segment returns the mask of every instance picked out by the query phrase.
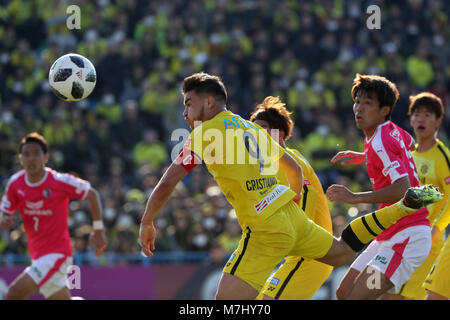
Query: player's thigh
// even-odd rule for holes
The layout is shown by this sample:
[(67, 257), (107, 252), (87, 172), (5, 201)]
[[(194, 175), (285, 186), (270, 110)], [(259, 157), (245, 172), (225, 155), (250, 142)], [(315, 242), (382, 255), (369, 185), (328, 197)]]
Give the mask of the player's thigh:
[(69, 290), (67, 287), (63, 287), (58, 291), (54, 293), (46, 299), (51, 300), (71, 300), (71, 295)]
[(427, 291), (426, 300), (447, 300), (450, 299), (446, 297), (435, 292), (428, 290)]
[(333, 268), (330, 266), (314, 260), (305, 260), (305, 258), (289, 256), (286, 260), (266, 282), (261, 293), (267, 298), (283, 300), (309, 300), (323, 284), (331, 273)]
[(367, 265), (376, 255), (380, 244), (376, 241), (372, 241), (372, 242), (353, 262), (342, 279), (336, 291), (336, 297), (339, 299), (345, 299), (348, 294), (353, 286), (357, 278)]
[(296, 239), (295, 244), (290, 253), (289, 256), (293, 256), (304, 257), (310, 259), (314, 259), (324, 257), (330, 250), (334, 244), (335, 239), (332, 234), (308, 218), (305, 212), (295, 205), (290, 207), (288, 212), (290, 219), (296, 227)]
[(371, 266), (367, 266), (357, 277), (354, 284), (345, 298), (347, 300), (374, 300), (380, 297), (384, 293), (390, 290), (394, 285), (386, 276)]
[(32, 278), (39, 288), (39, 292), (47, 299), (62, 289), (67, 287), (67, 270), (72, 264), (73, 258), (60, 253), (51, 253), (41, 257), (33, 261), (32, 265), (26, 269), (27, 274)]
[(33, 279), (24, 271), (13, 281), (9, 287), (5, 298), (8, 300), (19, 300), (26, 299), (38, 292), (39, 288)]
[(348, 294), (351, 290), (356, 280), (356, 279), (360, 273), (361, 272), (357, 270), (352, 268), (349, 268), (341, 280), (337, 289), (336, 290), (336, 296), (338, 300), (344, 300)]
[(219, 283), (215, 298), (217, 300), (247, 300), (254, 299), (258, 296), (258, 291), (245, 281), (235, 276), (228, 273), (223, 273)]
[[(223, 272), (238, 277), (246, 282), (259, 292), (270, 275), (278, 263), (287, 255), (294, 245), (296, 237), (296, 228), (291, 220), (284, 207), (283, 208), (263, 222), (255, 226), (249, 227), (244, 227), (243, 233), (237, 249), (232, 254), (224, 267)], [(293, 207), (298, 207), (294, 203)]]

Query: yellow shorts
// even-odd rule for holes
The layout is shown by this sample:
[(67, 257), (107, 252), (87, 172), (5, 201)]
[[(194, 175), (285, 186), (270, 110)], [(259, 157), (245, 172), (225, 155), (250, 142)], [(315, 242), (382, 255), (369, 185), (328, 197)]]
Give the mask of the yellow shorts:
[(446, 241), (430, 273), (426, 279), (423, 285), (425, 289), (432, 291), (446, 297), (450, 299), (450, 242), (450, 236)]
[(399, 294), (408, 299), (420, 300), (424, 300), (426, 297), (426, 291), (423, 285), (424, 282), (431, 270), (435, 261), (439, 254), (443, 246), (444, 242), (444, 235), (443, 233), (433, 242), (430, 255), (426, 259), (418, 269), (413, 273), (411, 277), (401, 288), (398, 293)]
[(275, 267), (285, 256), (298, 256), (311, 259), (323, 257), (330, 250), (333, 240), (333, 236), (327, 231), (310, 220), (297, 204), (292, 201), (290, 201), (271, 216), (256, 226), (248, 227), (243, 227), (243, 233), (237, 249), (232, 253), (222, 272), (233, 275), (245, 281), (259, 292)]
[(264, 295), (268, 296), (274, 299), (281, 300), (310, 300), (330, 275), (333, 269), (332, 266), (314, 260), (306, 259), (300, 257), (288, 256), (286, 260), (270, 277), (266, 282), (258, 298), (259, 300)]

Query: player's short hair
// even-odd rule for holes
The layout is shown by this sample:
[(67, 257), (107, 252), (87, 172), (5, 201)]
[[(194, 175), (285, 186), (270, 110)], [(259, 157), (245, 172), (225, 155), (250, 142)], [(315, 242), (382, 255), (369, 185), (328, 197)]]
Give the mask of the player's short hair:
[(41, 147), (44, 154), (47, 154), (49, 149), (48, 144), (46, 140), (43, 136), (36, 132), (33, 132), (26, 135), (26, 136), (21, 139), (19, 146), (19, 153), (22, 153), (23, 146), (28, 143), (38, 143)]
[(264, 99), (262, 103), (257, 105), (252, 113), (250, 117), (250, 121), (254, 121), (259, 120), (266, 121), (272, 129), (277, 129), (283, 131), (285, 135), (283, 140), (287, 141), (291, 137), (294, 124), (291, 118), (292, 112), (287, 110), (284, 103), (277, 97), (269, 96)]
[(221, 79), (217, 76), (211, 75), (203, 72), (199, 72), (187, 77), (183, 81), (182, 85), (182, 89), (183, 95), (192, 90), (198, 94), (205, 94), (213, 96), (217, 100), (227, 103), (227, 99), (228, 97), (226, 89)]
[(399, 92), (395, 84), (384, 77), (376, 75), (362, 75), (357, 73), (353, 81), (353, 86), (351, 90), (351, 94), (354, 101), (359, 92), (370, 93), (374, 93), (376, 96), (380, 104), (380, 108), (387, 105), (390, 109), (389, 115), (386, 115), (386, 120), (390, 119), (394, 108), (397, 101), (399, 97)]
[(415, 111), (421, 108), (425, 108), (427, 111), (435, 114), (436, 118), (440, 118), (445, 112), (442, 100), (437, 96), (429, 92), (423, 92), (409, 97), (410, 103), (408, 111), (408, 115), (412, 115)]

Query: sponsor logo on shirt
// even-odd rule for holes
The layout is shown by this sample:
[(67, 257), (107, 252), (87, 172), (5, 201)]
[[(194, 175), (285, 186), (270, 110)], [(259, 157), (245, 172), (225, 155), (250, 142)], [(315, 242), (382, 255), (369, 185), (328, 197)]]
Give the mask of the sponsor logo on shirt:
[(254, 205), (255, 211), (256, 209), (257, 214), (259, 214), (267, 207), (283, 194), (285, 192), (289, 189), (287, 186), (281, 185), (279, 185), (273, 189), (269, 194), (264, 197), (261, 201)]
[(450, 184), (450, 175), (448, 178), (447, 176), (444, 180), (447, 185)]
[(27, 201), (25, 205), (25, 207), (23, 211), (25, 214), (32, 215), (50, 215), (52, 214), (52, 210), (41, 210), (42, 206), (43, 207), (44, 202), (45, 201), (41, 200), (36, 202)]
[(26, 204), (27, 207), (33, 210), (37, 210), (41, 208), (42, 208), (43, 204), (43, 200), (42, 200), (35, 202), (27, 201)]
[(391, 170), (396, 168), (400, 167), (400, 165), (398, 161), (395, 161), (391, 163), (386, 167), (384, 168), (382, 172), (384, 176), (387, 176)]

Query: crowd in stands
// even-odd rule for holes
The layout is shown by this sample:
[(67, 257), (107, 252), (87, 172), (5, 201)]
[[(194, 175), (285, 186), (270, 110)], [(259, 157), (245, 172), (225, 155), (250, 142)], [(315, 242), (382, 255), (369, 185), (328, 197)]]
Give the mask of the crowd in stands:
[[(449, 104), (450, 64), (449, 28), (450, 2), (443, 0), (370, 1), (352, 0), (194, 0), (163, 0), (142, 1), (134, 0), (61, 1), (45, 0), (0, 0), (0, 183), (3, 191), (9, 177), (21, 168), (17, 160), (18, 142), (28, 132), (39, 131), (50, 143), (50, 167), (63, 172), (71, 172), (89, 181), (101, 194), (108, 239), (108, 252), (139, 253), (137, 238), (140, 219), (145, 202), (172, 158), (172, 149), (181, 142), (172, 136), (174, 130), (187, 127), (182, 117), (183, 106), (180, 85), (183, 78), (199, 70), (219, 75), (228, 89), (230, 110), (248, 118), (254, 106), (269, 95), (280, 97), (294, 113), (295, 131), (288, 144), (303, 153), (316, 170), (325, 190), (331, 183), (342, 183), (354, 190), (367, 190), (371, 188), (363, 167), (346, 167), (331, 164), (330, 159), (336, 152), (347, 149), (363, 151), (363, 137), (354, 124), (350, 91), (355, 73), (381, 74), (396, 83), (401, 93), (392, 120), (411, 132), (407, 114), (409, 96), (427, 89), (442, 98), (447, 109)], [(240, 230), (233, 211), (204, 166), (197, 166), (181, 183), (157, 219), (158, 234), (157, 251), (204, 251), (219, 243), (227, 253), (232, 251), (240, 237)], [(50, 90), (47, 79), (49, 67), (60, 56), (70, 52), (82, 54), (92, 61), (97, 71), (97, 85), (91, 96), (79, 102), (67, 102), (57, 99)], [(69, 224), (75, 252), (86, 252), (91, 223), (88, 202), (72, 201)], [(20, 220), (13, 231), (0, 231), (0, 253), (26, 253), (26, 236)], [(335, 234), (339, 235), (342, 227), (350, 219), (347, 205), (330, 203)], [(381, 29), (368, 29), (366, 22), (370, 15), (366, 10), (371, 3), (381, 7)], [(67, 6), (76, 4), (80, 9), (80, 29), (67, 28)], [(448, 145), (450, 134), (450, 116), (448, 111), (438, 136)], [(360, 205), (357, 209), (361, 212), (372, 207)]]

